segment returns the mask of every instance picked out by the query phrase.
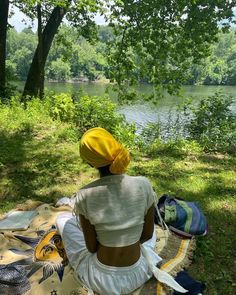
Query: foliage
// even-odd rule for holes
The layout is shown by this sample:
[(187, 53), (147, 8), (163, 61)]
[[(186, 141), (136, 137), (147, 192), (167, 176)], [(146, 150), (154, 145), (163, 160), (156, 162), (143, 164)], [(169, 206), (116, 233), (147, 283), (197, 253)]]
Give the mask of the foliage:
[(24, 104), (21, 102), (19, 97), (12, 97), (11, 100), (0, 104), (0, 126), (5, 130), (9, 132), (16, 132), (21, 130), (25, 128), (25, 126), (33, 126), (37, 123), (38, 124), (48, 124), (53, 121), (49, 116), (48, 109), (44, 105), (39, 99), (35, 99), (26, 103), (26, 109)]
[[(176, 0), (169, 3), (161, 1), (152, 1), (148, 0), (136, 2), (129, 0), (124, 1), (116, 0), (112, 2), (91, 0), (87, 1), (43, 1), (26, 0), (22, 1), (10, 1), (13, 5), (17, 7), (32, 20), (38, 19), (38, 38), (37, 47), (33, 55), (41, 58), (33, 58), (27, 78), (24, 90), (24, 97), (28, 94), (32, 96), (43, 93), (43, 89), (39, 89), (43, 84), (44, 66), (54, 37), (64, 15), (70, 24), (77, 28), (77, 32), (87, 40), (97, 40), (97, 29), (94, 18), (97, 13), (104, 15), (109, 24), (110, 31), (101, 30), (99, 38), (103, 42), (110, 42), (109, 61), (109, 78), (117, 81), (119, 86), (123, 86), (122, 90), (127, 90), (126, 86), (137, 81), (146, 81), (155, 85), (157, 91), (164, 87), (171, 93), (178, 92), (180, 86), (186, 79), (187, 71), (193, 63), (198, 63), (201, 59), (209, 54), (210, 45), (216, 40), (218, 31), (230, 27), (229, 23), (234, 19), (233, 9), (235, 4), (231, 0), (205, 1), (203, 6), (201, 0), (190, 1), (182, 0)], [(93, 68), (98, 67), (107, 74), (107, 69), (100, 51), (96, 53), (99, 63), (83, 69), (91, 81), (100, 76)], [(25, 61), (23, 57), (30, 59), (31, 51), (27, 48), (21, 48), (17, 54), (21, 57), (21, 63), (23, 70), (19, 75), (26, 77)], [(94, 51), (89, 48), (90, 53), (81, 54), (83, 63), (91, 64), (91, 60), (87, 57)], [(224, 71), (226, 68), (223, 63), (217, 66), (216, 71)], [(222, 79), (217, 77), (208, 83), (222, 83)], [(26, 31), (25, 35), (30, 35), (30, 31)], [(229, 80), (234, 82), (234, 76)], [(223, 21), (219, 27), (219, 21)], [(111, 37), (114, 31), (115, 37)]]
[(218, 35), (218, 41), (212, 45), (211, 54), (208, 58), (204, 59), (200, 65), (193, 64), (189, 70), (189, 78), (186, 83), (194, 84), (215, 85), (236, 85), (235, 75), (236, 71), (236, 49), (235, 44), (236, 40), (235, 29), (233, 29), (228, 33)]
[(98, 28), (98, 36), (99, 40), (103, 43), (106, 43), (111, 41), (114, 40), (114, 33), (112, 27), (110, 27), (106, 25), (99, 25)]
[[(107, 56), (107, 42), (114, 42), (115, 35), (109, 26), (98, 26), (99, 41), (92, 44), (81, 37), (75, 29), (67, 25), (63, 25), (60, 29), (57, 36), (54, 41), (48, 57), (46, 68), (46, 78), (59, 81), (68, 80), (82, 80), (87, 79), (93, 81), (105, 77), (107, 78), (112, 68), (108, 63)], [(220, 85), (236, 85), (236, 48), (235, 44), (236, 40), (235, 30), (232, 29), (229, 33), (219, 34), (218, 40), (211, 48), (211, 54), (198, 65), (193, 64), (187, 69), (188, 79), (183, 82), (189, 84)], [(35, 49), (37, 36), (28, 28), (19, 33), (12, 29), (8, 30), (7, 49), (7, 76), (9, 80), (24, 80), (27, 74), (32, 56)], [(141, 80), (147, 82), (149, 78), (146, 74)], [(123, 99), (128, 98), (127, 92)], [(142, 66), (141, 62), (137, 69)]]
[(145, 147), (145, 146), (149, 148), (151, 145), (157, 141), (168, 143), (172, 142), (176, 143), (186, 139), (186, 131), (184, 127), (185, 125), (185, 117), (184, 119), (181, 112), (181, 108), (182, 107), (178, 106), (174, 109), (169, 109), (164, 120), (158, 119), (156, 122), (150, 123), (143, 127), (139, 136), (140, 140), (140, 145)]
[(199, 142), (203, 146), (205, 150), (223, 151), (236, 152), (236, 117), (231, 108), (232, 102), (232, 98), (224, 95), (220, 93), (217, 93), (205, 99), (202, 99), (197, 106), (191, 105), (185, 105), (185, 117), (187, 122), (185, 127), (189, 133), (189, 137)]
[(111, 101), (108, 97), (101, 97), (95, 96), (91, 97), (87, 95), (74, 95), (73, 97), (68, 94), (62, 93), (59, 95), (51, 95), (46, 97), (42, 103), (52, 119), (72, 124), (78, 131), (80, 135), (90, 128), (97, 127), (102, 127), (113, 133), (115, 137), (116, 137), (130, 147), (134, 143), (135, 137), (135, 129), (134, 125), (128, 124), (125, 120), (124, 116), (117, 112), (117, 105)]
[(103, 127), (112, 133), (119, 140), (129, 147), (133, 145), (136, 139), (135, 130), (135, 126), (126, 122), (125, 117), (117, 112), (117, 105), (111, 101), (108, 97), (92, 97), (85, 95), (72, 96), (69, 94), (62, 93), (58, 95), (47, 95), (43, 100), (36, 99), (30, 100), (25, 104), (21, 103), (19, 97), (13, 97), (9, 103), (1, 105), (1, 109), (0, 124), (11, 130), (19, 130), (23, 127), (28, 124), (32, 126), (37, 123), (41, 124), (55, 121), (70, 124), (68, 129), (57, 135), (61, 138), (66, 138), (73, 141), (77, 135), (78, 139), (84, 132), (90, 128), (97, 127)]
[(6, 79), (9, 81), (13, 81), (17, 79), (17, 64), (11, 60), (6, 60)]
[[(60, 81), (77, 80), (84, 78), (93, 81), (106, 75), (108, 65), (105, 56), (104, 48), (102, 43), (91, 44), (83, 38), (78, 36), (78, 32), (67, 25), (63, 25), (59, 31), (58, 36), (56, 37), (49, 54), (45, 69), (47, 79)], [(36, 47), (37, 37), (30, 29), (26, 29), (18, 33), (15, 29), (10, 29), (8, 33), (7, 46), (7, 67), (7, 78), (10, 80), (25, 80), (27, 76), (30, 64)], [(103, 32), (107, 32), (104, 28)]]
[(12, 1), (15, 6), (25, 14), (33, 21), (33, 20), (37, 19), (37, 7), (39, 4), (41, 8), (42, 18), (42, 25), (44, 29), (47, 24), (49, 18), (51, 14), (55, 7), (59, 7), (65, 10), (66, 14), (67, 21), (76, 27), (81, 34), (88, 38), (94, 37), (95, 24), (94, 20), (94, 16), (98, 11), (102, 12), (102, 1), (96, 1), (92, 0), (86, 1), (79, 1), (81, 2), (66, 0), (59, 0), (41, 1), (39, 2), (35, 0), (24, 0), (22, 1)]
[(160, 139), (161, 137), (161, 126), (160, 122), (156, 122), (158, 123), (150, 123), (145, 126), (142, 130), (140, 136), (141, 137), (145, 147), (146, 144), (147, 145), (149, 145), (155, 141)]
[(15, 29), (11, 29), (8, 31), (7, 44), (6, 69), (9, 80), (19, 79), (20, 80), (24, 80), (26, 79), (35, 48), (36, 48), (37, 38), (33, 32), (29, 30), (24, 30), (18, 33)]
[(76, 107), (76, 112), (74, 120), (77, 127), (84, 132), (90, 128), (99, 126), (104, 128), (111, 132), (116, 137), (127, 145), (131, 147), (134, 143), (135, 137), (135, 129), (134, 125), (128, 124), (125, 120), (124, 116), (117, 113), (117, 105), (111, 101), (108, 97), (97, 97), (81, 96), (83, 97), (78, 97), (75, 103)]
[[(103, 76), (107, 66), (106, 60), (103, 52), (100, 51), (101, 46), (100, 42), (92, 44), (87, 41), (82, 37), (78, 33), (75, 29), (70, 27), (67, 25), (63, 25), (59, 31), (58, 35), (55, 40), (52, 46), (51, 51), (49, 55), (48, 62), (48, 68), (52, 62), (59, 58), (70, 65), (70, 79), (75, 79), (86, 78), (93, 81)], [(51, 77), (49, 72), (48, 78), (52, 78)]]
[(54, 119), (59, 120), (63, 122), (73, 122), (76, 110), (76, 107), (70, 95), (65, 93), (62, 93), (58, 95), (52, 95), (45, 98), (45, 101), (50, 113), (50, 116)]
[(54, 62), (53, 60), (47, 70), (46, 77), (51, 77), (49, 78), (55, 80), (60, 81), (64, 81), (69, 80), (70, 76), (70, 65), (69, 63), (62, 60), (61, 58), (57, 58)]
[(161, 122), (159, 121), (149, 124), (143, 128), (139, 136), (139, 146), (146, 151), (151, 152), (156, 150), (161, 151), (157, 149), (163, 142), (166, 143), (165, 148), (169, 147), (168, 153), (182, 153), (189, 144), (192, 148), (193, 151), (197, 152), (197, 149), (208, 151), (236, 153), (236, 117), (233, 105), (233, 99), (219, 92), (200, 101), (194, 105), (191, 99), (177, 107), (174, 114), (170, 110), (168, 118)]
[(117, 140), (122, 143), (128, 148), (132, 149), (137, 142), (138, 140), (136, 134), (136, 128), (134, 124), (128, 124), (127, 122), (123, 121), (122, 121), (117, 125), (116, 125), (112, 132), (112, 133)]
[[(203, 5), (201, 0), (191, 1), (182, 0), (168, 1), (137, 1), (129, 0), (125, 1), (115, 0), (111, 5), (111, 11), (110, 22), (114, 25), (116, 36), (115, 42), (110, 42), (110, 61), (111, 66), (110, 76), (116, 80), (119, 84), (129, 84), (145, 79), (157, 86), (157, 90), (163, 87), (167, 89), (169, 93), (173, 93), (178, 92), (180, 84), (185, 80), (187, 71), (192, 63), (197, 63), (203, 58), (209, 54), (210, 45), (217, 39), (217, 34), (220, 29), (218, 25), (219, 21), (227, 18), (231, 20), (235, 18), (233, 13), (234, 3), (229, 0), (212, 1), (212, 0), (205, 1)], [(223, 23), (223, 29), (230, 24)]]
[(121, 116), (115, 114), (116, 106), (108, 98), (104, 97), (93, 97), (92, 99), (88, 96), (84, 96), (78, 98), (76, 103), (77, 115), (75, 119), (77, 126), (85, 131), (93, 127), (98, 126), (108, 128), (110, 132), (114, 127), (116, 125), (122, 120)]
[(73, 74), (74, 77), (86, 77), (91, 81), (93, 81), (98, 79), (102, 77), (106, 66), (106, 62), (104, 57), (101, 53), (97, 52), (96, 47), (93, 46), (86, 41), (84, 40), (80, 40), (80, 44), (73, 46), (73, 56), (71, 62)]
[(114, 134), (114, 136), (127, 146), (132, 146), (136, 139), (134, 125), (127, 123), (123, 115), (119, 114), (117, 111), (117, 105), (111, 101), (108, 97), (92, 97), (85, 95), (72, 96), (69, 94), (62, 93), (58, 95), (50, 94), (42, 100), (36, 98), (23, 104), (19, 97), (13, 97), (9, 102), (3, 103), (0, 106), (1, 115), (0, 118), (0, 125), (4, 127), (7, 130), (20, 130), (26, 126), (31, 126), (33, 129), (36, 124), (48, 124), (54, 122), (69, 124), (68, 128), (57, 134), (58, 137), (68, 139), (74, 141), (76, 136), (78, 139), (84, 132), (90, 128), (97, 127), (102, 127)]

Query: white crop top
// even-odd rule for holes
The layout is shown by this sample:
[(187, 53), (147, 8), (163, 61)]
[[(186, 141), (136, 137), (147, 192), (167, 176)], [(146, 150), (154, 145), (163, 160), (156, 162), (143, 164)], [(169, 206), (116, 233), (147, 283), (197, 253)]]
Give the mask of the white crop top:
[(113, 175), (103, 177), (91, 183), (84, 187), (77, 193), (74, 211), (77, 216), (80, 214), (85, 216), (95, 227), (99, 243), (105, 246), (112, 247), (121, 247), (130, 245), (135, 243), (140, 239), (143, 228), (144, 218), (148, 210), (155, 201), (156, 201), (155, 194), (150, 183), (147, 178), (139, 176), (129, 176), (125, 174), (120, 175)]

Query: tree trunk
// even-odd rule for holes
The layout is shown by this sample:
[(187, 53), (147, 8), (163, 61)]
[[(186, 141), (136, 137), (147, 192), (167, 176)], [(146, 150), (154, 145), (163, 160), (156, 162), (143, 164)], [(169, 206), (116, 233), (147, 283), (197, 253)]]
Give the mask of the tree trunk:
[(9, 0), (0, 0), (0, 97), (5, 97), (6, 76), (6, 42), (7, 30), (8, 18), (9, 4)]
[[(44, 69), (48, 54), (52, 44), (55, 35), (61, 23), (63, 18), (66, 13), (66, 8), (57, 6), (53, 10), (47, 23), (43, 31), (42, 36), (42, 43), (37, 46), (32, 62), (30, 67), (25, 85), (23, 94), (23, 98), (27, 96), (38, 96), (40, 91), (40, 87), (42, 86), (42, 81), (41, 76), (44, 72)], [(40, 45), (43, 53), (40, 54)], [(39, 60), (39, 56), (41, 56), (40, 61)]]
[(44, 95), (44, 67), (42, 66), (43, 54), (42, 34), (42, 8), (40, 4), (38, 4), (37, 7), (38, 28), (38, 55), (39, 73), (39, 98), (42, 99)]

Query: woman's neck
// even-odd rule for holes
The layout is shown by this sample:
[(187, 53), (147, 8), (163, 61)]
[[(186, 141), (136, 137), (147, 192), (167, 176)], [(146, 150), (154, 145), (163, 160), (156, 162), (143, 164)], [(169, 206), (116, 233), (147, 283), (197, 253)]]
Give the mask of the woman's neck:
[(109, 169), (110, 165), (109, 165), (102, 167), (98, 168), (100, 177), (101, 178), (106, 176), (115, 175), (111, 173)]

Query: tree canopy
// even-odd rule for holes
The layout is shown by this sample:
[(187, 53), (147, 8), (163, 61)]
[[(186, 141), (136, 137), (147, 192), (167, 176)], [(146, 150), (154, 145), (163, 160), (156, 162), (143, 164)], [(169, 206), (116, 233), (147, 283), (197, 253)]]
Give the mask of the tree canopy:
[(116, 42), (111, 44), (110, 64), (113, 64), (113, 77), (121, 85), (125, 81), (131, 84), (136, 81), (148, 77), (148, 81), (158, 86), (164, 86), (171, 93), (177, 90), (179, 85), (186, 79), (186, 71), (192, 63), (199, 63), (203, 57), (207, 56), (210, 52), (209, 48), (212, 43), (217, 40), (217, 34), (220, 30), (224, 30), (229, 27), (229, 23), (236, 20), (233, 13), (234, 1), (228, 0), (229, 1), (221, 0), (217, 1), (207, 0), (184, 0), (162, 1), (144, 0), (140, 1), (134, 0), (116, 0), (110, 7), (112, 14), (110, 18), (111, 24), (116, 28), (115, 32), (119, 38), (116, 38)]
[[(98, 32), (99, 40), (92, 44), (78, 35), (76, 29), (64, 24), (61, 27), (53, 43), (49, 53), (45, 67), (45, 78), (48, 80), (65, 81), (72, 80), (87, 80), (91, 81), (110, 78), (110, 72), (114, 69), (108, 64), (107, 55), (107, 41), (115, 39), (110, 27), (106, 26), (98, 26)], [(198, 64), (191, 64), (186, 73), (187, 77), (183, 84), (200, 85), (198, 84), (209, 85), (236, 85), (236, 37), (235, 30), (231, 29), (229, 33), (222, 33), (218, 35), (218, 41), (211, 45), (211, 54), (205, 58)], [(33, 32), (29, 28), (25, 28), (22, 32), (18, 32), (14, 29), (8, 30), (6, 66), (8, 80), (18, 80), (25, 81), (35, 49), (37, 45), (37, 34)], [(145, 77), (142, 81), (147, 81), (149, 77)]]
[[(39, 89), (42, 85), (45, 74), (44, 70), (50, 49), (59, 27), (65, 17), (75, 27), (79, 35), (89, 39), (94, 39), (96, 31), (94, 16), (98, 13), (103, 14), (109, 27), (113, 29), (115, 37), (111, 38), (110, 33), (99, 35), (110, 44), (106, 53), (110, 70), (109, 77), (113, 80), (118, 82), (118, 86), (125, 89), (136, 81), (144, 80), (153, 84), (159, 89), (164, 87), (171, 93), (178, 91), (179, 87), (188, 77), (190, 65), (199, 63), (206, 56), (210, 55), (210, 45), (217, 40), (218, 31), (226, 30), (231, 22), (235, 21), (233, 10), (235, 3), (230, 0), (220, 0), (216, 1), (208, 0), (175, 0), (171, 1), (131, 0), (97, 1), (93, 0), (71, 1), (52, 0), (48, 1), (26, 0), (22, 1), (10, 1), (11, 4), (16, 6), (32, 19), (38, 19), (38, 42), (27, 77), (24, 94), (37, 95)], [(55, 61), (52, 68), (57, 71), (61, 63), (65, 62), (64, 58)], [(87, 60), (89, 68), (89, 56), (95, 54), (89, 49), (90, 53), (80, 56), (80, 60)], [(18, 53), (29, 57), (29, 52), (25, 47)], [(220, 62), (217, 67), (220, 71), (224, 71), (224, 66)], [(64, 65), (64, 73), (69, 74), (68, 67)], [(5, 5), (8, 0), (1, 0), (1, 6)], [(4, 50), (2, 50), (0, 60), (3, 60)], [(0, 42), (5, 38), (3, 33)], [(4, 64), (0, 62), (2, 69)], [(235, 80), (232, 75), (231, 81)], [(234, 67), (234, 60), (231, 65)], [(73, 44), (73, 40), (69, 41)]]

